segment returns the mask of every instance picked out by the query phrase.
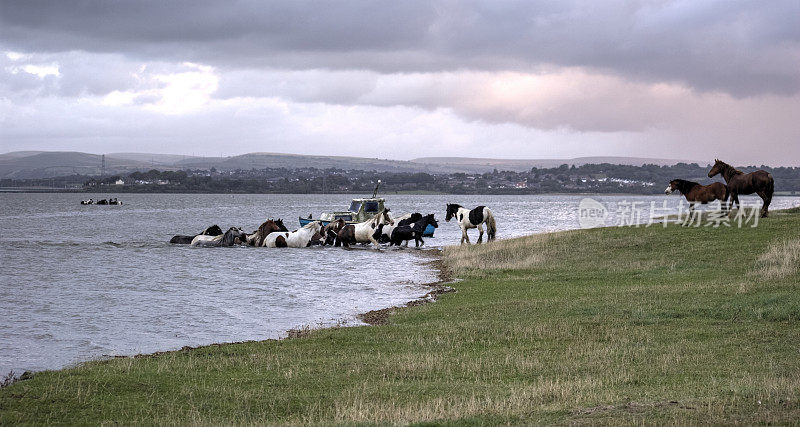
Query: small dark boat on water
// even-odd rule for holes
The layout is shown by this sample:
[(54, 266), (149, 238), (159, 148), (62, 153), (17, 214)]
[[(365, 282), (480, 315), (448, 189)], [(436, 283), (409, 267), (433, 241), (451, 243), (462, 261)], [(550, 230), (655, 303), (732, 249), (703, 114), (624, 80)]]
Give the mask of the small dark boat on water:
[(123, 203), (116, 198), (106, 199), (102, 199), (95, 202), (94, 200), (90, 198), (90, 199), (80, 201), (81, 205), (90, 205), (94, 204), (99, 205), (122, 205)]

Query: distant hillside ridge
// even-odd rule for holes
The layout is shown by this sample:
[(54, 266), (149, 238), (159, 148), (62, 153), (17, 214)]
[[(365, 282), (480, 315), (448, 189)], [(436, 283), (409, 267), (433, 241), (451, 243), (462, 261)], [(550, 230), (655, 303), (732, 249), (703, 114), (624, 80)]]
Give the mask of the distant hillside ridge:
[[(135, 153), (109, 153), (105, 155), (105, 174), (122, 174), (153, 169), (166, 170), (192, 169), (243, 170), (285, 167), (291, 169), (304, 168), (358, 170), (385, 172), (468, 173), (479, 173), (490, 172), (495, 169), (520, 172), (529, 170), (533, 167), (541, 168), (556, 167), (564, 164), (577, 166), (604, 163), (639, 166), (646, 164), (653, 164), (667, 166), (679, 163), (696, 163), (703, 165), (710, 163), (694, 160), (658, 159), (631, 157), (581, 157), (573, 159), (500, 159), (457, 157), (427, 157), (410, 160), (398, 160), (341, 156), (329, 156), (258, 152), (226, 157), (204, 157), (173, 154)], [(42, 151), (20, 151), (0, 154), (0, 178), (31, 179), (52, 177), (76, 174), (99, 175), (102, 169), (102, 155), (79, 152)]]

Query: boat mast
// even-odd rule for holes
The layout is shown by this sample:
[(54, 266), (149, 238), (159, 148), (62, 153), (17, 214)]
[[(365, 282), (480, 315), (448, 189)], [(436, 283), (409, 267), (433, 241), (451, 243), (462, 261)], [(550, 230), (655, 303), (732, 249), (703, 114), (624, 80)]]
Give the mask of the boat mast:
[(377, 196), (378, 189), (381, 183), (381, 180), (379, 179), (375, 187), (372, 198), (376, 198)]

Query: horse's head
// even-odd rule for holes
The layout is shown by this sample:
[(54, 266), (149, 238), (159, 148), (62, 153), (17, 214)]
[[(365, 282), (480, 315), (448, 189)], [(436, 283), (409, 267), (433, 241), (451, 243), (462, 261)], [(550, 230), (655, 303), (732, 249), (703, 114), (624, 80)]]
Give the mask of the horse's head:
[(223, 234), (221, 241), (222, 246), (232, 246), (243, 241), (246, 241), (246, 234), (239, 228), (235, 227), (231, 227)]
[(435, 218), (434, 214), (429, 214), (424, 217), (424, 221), (426, 225), (429, 224), (433, 226), (434, 228), (438, 228), (438, 222)]
[(462, 205), (454, 204), (447, 204), (446, 218), (444, 219), (448, 222), (457, 214), (458, 210), (461, 206)]
[(678, 180), (676, 179), (677, 180), (672, 180), (666, 188), (664, 193), (668, 195), (675, 191), (678, 187)]
[(277, 231), (288, 231), (283, 222), (282, 219), (278, 218), (278, 219), (274, 221), (275, 225), (278, 226), (279, 230)]
[(389, 215), (390, 210), (388, 209), (384, 209), (383, 211), (379, 212), (379, 214), (375, 217), (377, 218), (377, 222), (375, 224), (376, 226), (380, 226), (384, 224), (394, 225), (394, 221), (390, 214)]
[(338, 230), (335, 230), (337, 224), (336, 222), (332, 222), (322, 228), (322, 234), (324, 238), (324, 245), (334, 245)]
[(715, 163), (711, 169), (708, 173), (708, 177), (711, 178), (718, 174), (722, 172), (726, 164), (718, 159), (715, 159)]

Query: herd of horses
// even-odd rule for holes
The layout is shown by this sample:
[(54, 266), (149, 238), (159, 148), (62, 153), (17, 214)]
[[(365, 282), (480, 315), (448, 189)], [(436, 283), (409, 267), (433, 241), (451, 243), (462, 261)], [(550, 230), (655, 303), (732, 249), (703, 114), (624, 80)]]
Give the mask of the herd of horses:
[[(417, 248), (424, 245), (423, 234), (428, 225), (438, 229), (438, 222), (433, 214), (423, 215), (419, 213), (407, 214), (394, 219), (389, 209), (384, 209), (368, 220), (360, 223), (348, 224), (341, 219), (325, 224), (320, 221), (314, 221), (294, 231), (289, 232), (281, 219), (268, 219), (250, 234), (237, 227), (231, 227), (225, 232), (216, 224), (196, 235), (175, 235), (169, 242), (175, 244), (188, 244), (192, 246), (224, 246), (245, 245), (274, 248), (300, 248), (312, 246), (331, 246), (348, 248), (356, 244), (371, 244), (377, 249), (381, 243), (387, 243), (391, 246), (407, 246), (413, 239)], [(484, 234), (482, 225), (486, 223), (489, 240), (495, 240), (496, 226), (492, 212), (484, 206), (469, 210), (455, 204), (448, 204), (446, 222), (455, 217), (462, 230), (462, 243), (469, 240), (465, 230), (477, 227), (481, 233), (477, 243), (481, 242)]]
[(759, 170), (749, 173), (745, 173), (716, 158), (715, 163), (708, 173), (709, 179), (720, 174), (726, 183), (716, 182), (709, 185), (702, 185), (696, 182), (680, 179), (673, 179), (665, 191), (666, 195), (678, 190), (684, 196), (691, 206), (688, 219), (692, 218), (696, 203), (705, 204), (719, 200), (724, 213), (730, 212), (734, 204), (740, 209), (739, 195), (757, 194), (763, 201), (763, 205), (760, 211), (761, 217), (767, 217), (774, 190), (774, 180), (771, 174), (763, 170)]
[[(289, 232), (281, 219), (268, 219), (250, 234), (235, 226), (224, 232), (219, 226), (213, 225), (197, 235), (176, 235), (169, 242), (176, 244), (189, 244), (193, 246), (232, 246), (237, 244), (273, 248), (321, 246), (349, 247), (356, 244), (371, 244), (376, 248), (387, 243), (391, 246), (407, 246), (412, 239), (417, 247), (424, 245), (423, 234), (428, 224), (438, 229), (438, 223), (433, 214), (423, 215), (419, 213), (407, 214), (394, 219), (389, 209), (383, 209), (371, 219), (360, 223), (350, 224), (341, 219), (325, 224), (320, 221), (314, 221), (294, 231)], [(690, 204), (690, 219), (694, 213), (695, 204), (707, 204), (717, 200), (721, 201), (723, 212), (729, 212), (734, 206), (740, 207), (738, 195), (758, 194), (762, 199), (761, 217), (767, 217), (774, 190), (774, 179), (768, 172), (761, 170), (745, 173), (715, 158), (715, 163), (708, 173), (709, 179), (720, 174), (726, 183), (716, 182), (706, 185), (682, 179), (673, 179), (665, 190), (666, 195), (678, 190)], [(469, 209), (457, 204), (447, 204), (445, 221), (449, 222), (454, 219), (462, 231), (461, 244), (470, 243), (467, 230), (476, 228), (480, 231), (477, 243), (482, 243), (485, 224), (489, 242), (496, 238), (496, 222), (492, 211), (484, 205)]]

